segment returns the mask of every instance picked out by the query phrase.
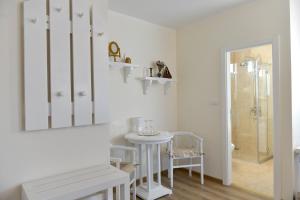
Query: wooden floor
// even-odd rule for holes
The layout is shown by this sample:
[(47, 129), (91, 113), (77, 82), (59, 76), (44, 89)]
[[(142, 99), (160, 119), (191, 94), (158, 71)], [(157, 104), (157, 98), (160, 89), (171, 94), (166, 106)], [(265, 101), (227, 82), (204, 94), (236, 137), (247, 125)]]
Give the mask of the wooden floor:
[[(239, 188), (235, 186), (230, 187), (224, 186), (218, 181), (210, 178), (205, 178), (205, 185), (200, 185), (200, 180), (199, 175), (195, 174), (191, 177), (189, 177), (187, 171), (183, 170), (176, 170), (174, 176), (174, 186), (172, 195), (160, 198), (160, 200), (270, 200), (270, 198), (264, 197), (245, 190)], [(169, 181), (166, 176), (166, 173), (163, 173), (162, 181), (164, 186), (169, 186)]]

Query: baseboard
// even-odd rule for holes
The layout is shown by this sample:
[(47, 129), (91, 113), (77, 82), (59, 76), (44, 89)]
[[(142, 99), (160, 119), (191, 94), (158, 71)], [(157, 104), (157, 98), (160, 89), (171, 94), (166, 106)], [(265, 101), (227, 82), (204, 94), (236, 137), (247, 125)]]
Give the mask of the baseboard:
[[(207, 175), (204, 174), (204, 178), (217, 183), (223, 184), (223, 180), (221, 179), (220, 179)], [(194, 174), (198, 176), (200, 176), (200, 172), (196, 171), (192, 171), (193, 176)], [(176, 170), (180, 170), (188, 172), (189, 170), (185, 168), (180, 168)]]
[[(210, 180), (211, 181), (219, 184), (223, 184), (223, 180), (221, 179), (216, 178), (208, 175), (204, 175), (204, 177), (206, 180)], [(177, 168), (179, 169), (175, 169), (173, 170), (178, 170), (183, 171), (187, 173), (187, 177), (188, 176), (188, 172), (189, 170), (185, 168)], [(165, 169), (161, 171), (161, 174), (167, 176), (168, 174), (168, 169)], [(192, 174), (196, 176), (200, 176), (200, 172), (194, 171), (192, 171)], [(143, 176), (143, 180), (145, 183), (146, 179), (146, 176)], [(154, 172), (154, 177), (156, 177), (157, 172)], [(139, 184), (139, 178), (137, 178), (137, 184)]]

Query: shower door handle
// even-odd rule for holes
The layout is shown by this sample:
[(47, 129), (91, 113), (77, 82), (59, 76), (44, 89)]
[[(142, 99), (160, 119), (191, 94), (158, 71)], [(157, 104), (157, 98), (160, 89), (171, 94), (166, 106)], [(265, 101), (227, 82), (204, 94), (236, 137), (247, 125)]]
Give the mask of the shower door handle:
[(253, 114), (255, 117), (257, 113), (257, 109), (254, 105), (254, 107), (251, 107), (250, 110), (250, 114)]
[(252, 115), (253, 113), (254, 117), (257, 117), (257, 113), (260, 117), (261, 115), (261, 110), (260, 106), (258, 110), (256, 106), (252, 107), (250, 109), (250, 115)]

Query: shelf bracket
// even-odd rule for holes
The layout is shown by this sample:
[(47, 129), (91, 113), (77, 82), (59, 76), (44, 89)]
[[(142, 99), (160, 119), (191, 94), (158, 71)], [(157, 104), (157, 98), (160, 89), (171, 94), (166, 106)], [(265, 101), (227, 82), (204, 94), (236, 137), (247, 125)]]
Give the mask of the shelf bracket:
[(128, 79), (132, 72), (134, 68), (132, 67), (123, 67), (124, 77), (124, 82), (127, 83)]
[(164, 85), (164, 93), (165, 95), (169, 92), (168, 91), (171, 86), (171, 82), (166, 82)]
[(151, 86), (153, 81), (151, 80), (143, 80), (143, 92), (145, 96), (148, 92), (148, 91)]

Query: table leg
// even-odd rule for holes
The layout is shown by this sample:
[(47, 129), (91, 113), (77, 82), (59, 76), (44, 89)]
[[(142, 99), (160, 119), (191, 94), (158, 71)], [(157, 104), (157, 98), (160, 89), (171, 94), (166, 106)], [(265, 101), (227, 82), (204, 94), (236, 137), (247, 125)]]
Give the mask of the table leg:
[(160, 161), (161, 163), (160, 156), (160, 144), (158, 144), (157, 147), (157, 179), (158, 185), (161, 185), (161, 165)]
[(138, 145), (139, 157), (139, 165), (140, 163), (139, 167), (139, 171), (140, 181), (140, 185), (144, 184), (143, 183), (143, 178), (142, 165), (143, 167), (142, 162), (143, 162), (142, 155), (143, 154), (142, 149), (142, 144), (140, 144)]
[(152, 145), (148, 144), (150, 145), (147, 144), (146, 146), (147, 160), (147, 190), (148, 192), (151, 191), (153, 179), (153, 174), (150, 172), (152, 171), (151, 168), (153, 167), (151, 161), (151, 157)]
[(120, 199), (123, 200), (130, 200), (130, 190), (129, 183), (125, 183), (127, 184), (121, 184), (120, 187)]
[(157, 162), (158, 166), (157, 167), (158, 171), (157, 176), (158, 174), (158, 184), (161, 185), (161, 164), (160, 149), (160, 144), (158, 144), (157, 147)]
[(170, 162), (171, 164), (170, 151), (170, 142), (168, 142), (167, 145), (167, 150), (168, 156), (167, 154), (168, 158), (167, 156), (168, 160), (168, 177), (170, 180), (171, 174), (171, 167)]
[(173, 156), (173, 144), (171, 139), (170, 144), (170, 150), (171, 154), (170, 159), (170, 174), (171, 184), (170, 185), (172, 189), (173, 187), (173, 177), (174, 173), (173, 164), (174, 160), (172, 156)]
[[(154, 151), (153, 153), (155, 145), (152, 144), (151, 146), (150, 153), (150, 157), (151, 169), (150, 167), (151, 173), (150, 171), (151, 175), (151, 178), (152, 176), (153, 178), (154, 172), (155, 167), (154, 164), (154, 155), (153, 157), (154, 153)], [(152, 181), (155, 179), (153, 179), (152, 177)]]

